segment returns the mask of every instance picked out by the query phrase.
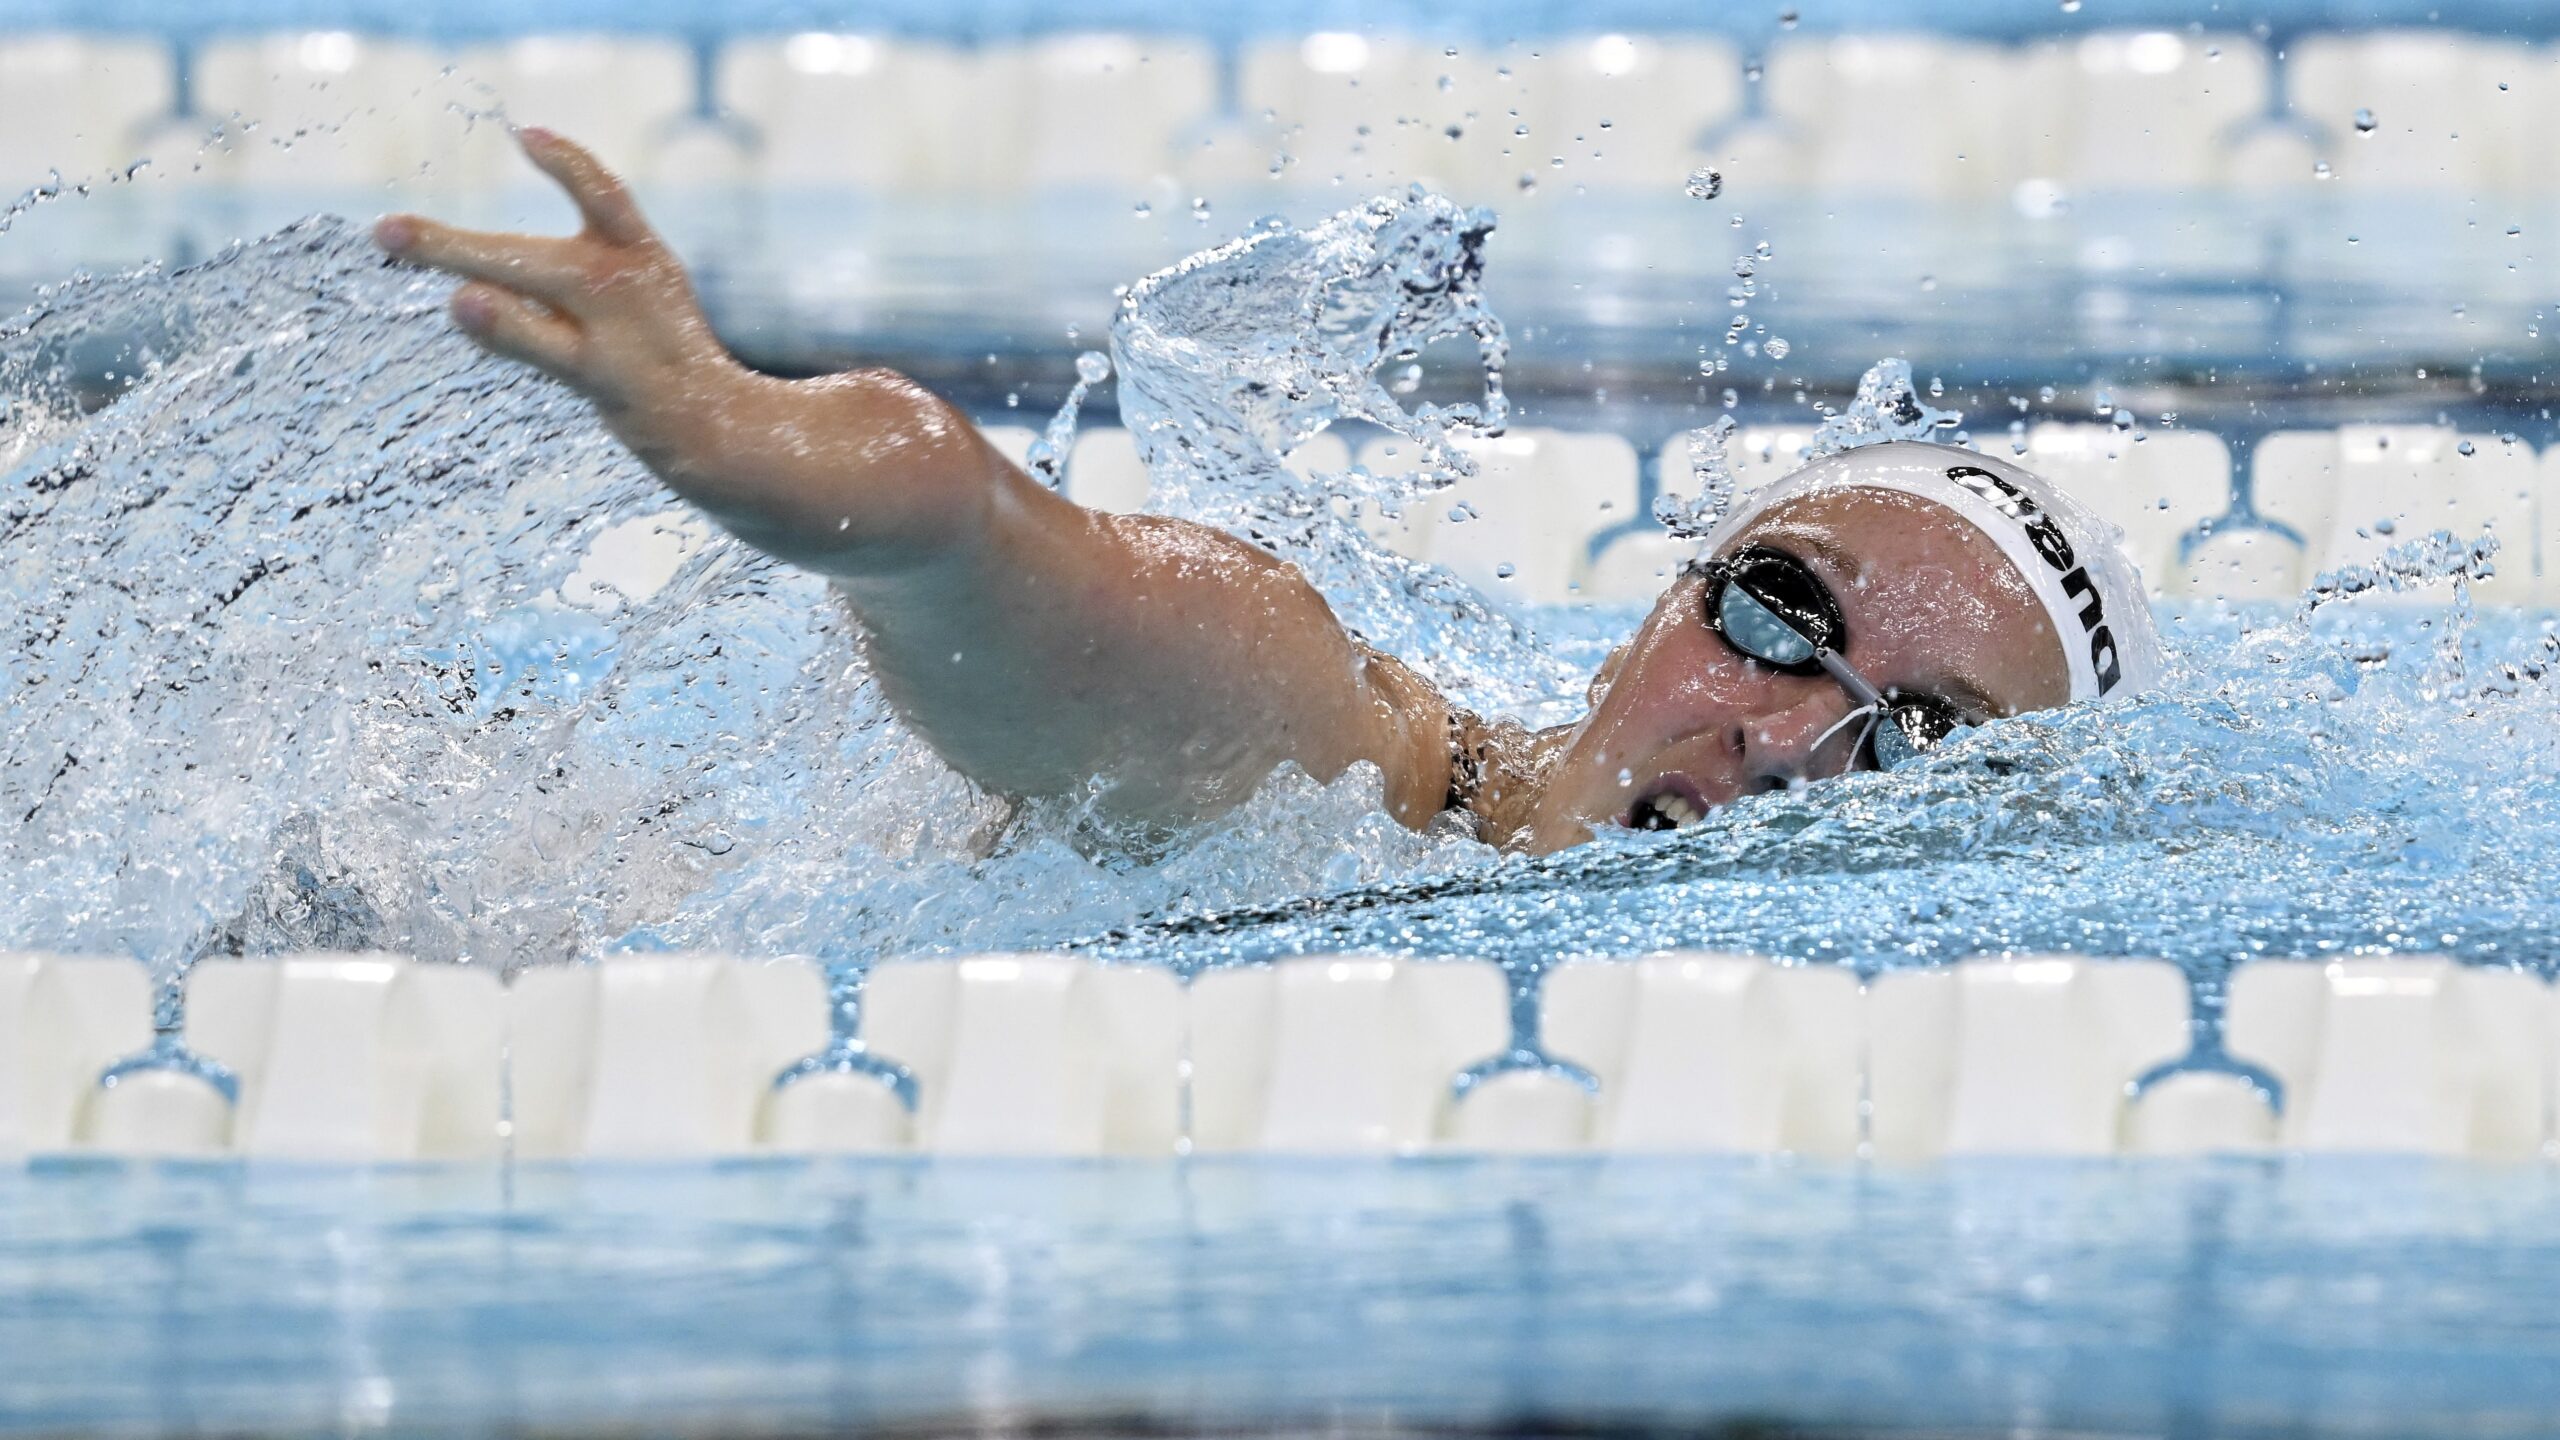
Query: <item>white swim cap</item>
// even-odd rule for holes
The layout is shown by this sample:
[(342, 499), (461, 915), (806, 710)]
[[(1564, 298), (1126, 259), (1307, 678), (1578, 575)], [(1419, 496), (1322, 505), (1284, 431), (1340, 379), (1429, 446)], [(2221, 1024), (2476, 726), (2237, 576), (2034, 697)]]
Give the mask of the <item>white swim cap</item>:
[(2005, 461), (1970, 450), (1930, 443), (1903, 441), (1868, 445), (1814, 461), (1787, 476), (1741, 496), (1705, 539), (1706, 553), (1713, 554), (1773, 508), (1803, 495), (1845, 487), (1898, 492), (1931, 501), (1955, 513), (1993, 540), (2042, 605), (2060, 638), (2070, 665), (2072, 701), (2136, 694), (2156, 684), (2166, 664), (2139, 572), (2120, 544), (2120, 531), (2040, 477)]

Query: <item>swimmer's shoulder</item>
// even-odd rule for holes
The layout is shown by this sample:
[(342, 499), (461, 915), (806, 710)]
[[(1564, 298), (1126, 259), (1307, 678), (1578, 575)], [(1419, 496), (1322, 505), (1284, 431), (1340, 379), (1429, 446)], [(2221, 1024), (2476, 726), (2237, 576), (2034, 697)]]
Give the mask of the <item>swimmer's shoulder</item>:
[(1526, 830), (1547, 767), (1569, 733), (1570, 726), (1536, 731), (1508, 718), (1487, 719), (1454, 704), (1406, 663), (1356, 640), (1373, 691), (1397, 738), (1386, 747), (1400, 763), (1387, 764), (1389, 809), (1418, 829), (1436, 817), (1449, 816), (1463, 820), (1490, 844), (1510, 845)]

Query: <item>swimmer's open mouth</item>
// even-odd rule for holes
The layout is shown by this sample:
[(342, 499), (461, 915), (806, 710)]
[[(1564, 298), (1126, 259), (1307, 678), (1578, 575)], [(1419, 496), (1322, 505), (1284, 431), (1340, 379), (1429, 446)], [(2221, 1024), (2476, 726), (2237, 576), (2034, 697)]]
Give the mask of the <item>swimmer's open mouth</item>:
[(1667, 830), (1687, 827), (1702, 820), (1709, 807), (1700, 790), (1683, 775), (1671, 774), (1660, 778), (1618, 819), (1622, 827), (1639, 830)]

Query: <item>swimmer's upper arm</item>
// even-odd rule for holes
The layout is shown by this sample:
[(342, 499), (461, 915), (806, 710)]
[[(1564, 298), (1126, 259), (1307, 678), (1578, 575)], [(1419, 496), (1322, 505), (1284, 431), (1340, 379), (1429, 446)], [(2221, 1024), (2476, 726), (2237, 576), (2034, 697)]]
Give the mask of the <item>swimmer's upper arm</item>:
[(1169, 516), (1104, 514), (1078, 507), (1015, 471), (992, 506), (986, 536), (953, 561), (840, 581), (866, 631), (873, 666), (891, 702), (960, 770), (993, 789), (1024, 796), (1072, 794), (1099, 777), (1098, 806), (1122, 820), (1175, 823), (1204, 818), (1244, 801), (1279, 764), (1292, 763), (1325, 782), (1363, 760), (1382, 771), (1389, 809), (1416, 827), (1435, 815), (1448, 788), (1447, 706), (1425, 679), (1352, 638), (1302, 571), (1233, 535)]

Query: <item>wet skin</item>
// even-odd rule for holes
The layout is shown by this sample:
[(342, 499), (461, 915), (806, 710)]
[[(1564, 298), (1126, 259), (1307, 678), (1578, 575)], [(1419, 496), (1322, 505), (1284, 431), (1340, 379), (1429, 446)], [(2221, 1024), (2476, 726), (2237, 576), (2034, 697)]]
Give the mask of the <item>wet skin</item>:
[[(1676, 580), (1593, 685), (1593, 710), (1581, 723), (1549, 736), (1538, 782), (1510, 819), (1508, 839), (1521, 848), (1542, 852), (1581, 842), (1597, 827), (1635, 824), (1670, 813), (1681, 819), (1752, 793), (1779, 789), (1873, 765), (1853, 699), (1829, 675), (1795, 676), (1743, 656), (1703, 621), (1707, 579), (1692, 572)], [(1897, 492), (1843, 488), (1802, 497), (1776, 508), (1725, 549), (1756, 542), (1803, 559), (1836, 598), (1846, 623), (1844, 658), (1877, 688), (1938, 694), (1975, 721), (2065, 704), (2069, 697), (2068, 663), (2049, 618), (1992, 540), (1936, 503)]]
[[(1417, 828), (1436, 821), (1469, 752), (1483, 763), (1465, 802), (1488, 841), (1538, 852), (1582, 842), (1604, 825), (1686, 817), (1745, 794), (1835, 774), (1859, 762), (1851, 700), (1829, 677), (1793, 677), (1744, 658), (1702, 622), (1703, 579), (1683, 576), (1592, 686), (1593, 712), (1578, 725), (1536, 735), (1457, 713), (1423, 677), (1350, 636), (1300, 571), (1241, 539), (1167, 516), (1110, 516), (1070, 504), (997, 454), (958, 410), (904, 376), (876, 368), (792, 382), (747, 371), (711, 333), (685, 272), (611, 172), (568, 139), (530, 128), (518, 136), (529, 160), (570, 194), (585, 224), (574, 238), (472, 233), (416, 216), (387, 216), (375, 238), (392, 257), (463, 277), (450, 305), (456, 323), (488, 351), (529, 365), (585, 396), (605, 425), (675, 493), (763, 551), (827, 577), (858, 625), (873, 676), (902, 718), (960, 773), (997, 794), (1082, 802), (1092, 820), (1148, 837), (1231, 810), (1283, 764), (1328, 781), (1363, 762), (1380, 770), (1389, 812)], [(1989, 539), (1931, 501), (1847, 489), (1804, 496), (1765, 517), (1749, 538), (1803, 558), (1834, 593), (1847, 622), (1846, 659), (1878, 687), (1930, 690), (1983, 718), (2063, 703), (2069, 692), (2063, 652), (2048, 620)]]

